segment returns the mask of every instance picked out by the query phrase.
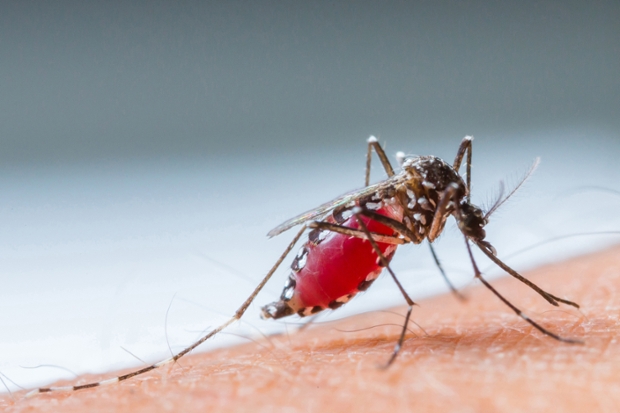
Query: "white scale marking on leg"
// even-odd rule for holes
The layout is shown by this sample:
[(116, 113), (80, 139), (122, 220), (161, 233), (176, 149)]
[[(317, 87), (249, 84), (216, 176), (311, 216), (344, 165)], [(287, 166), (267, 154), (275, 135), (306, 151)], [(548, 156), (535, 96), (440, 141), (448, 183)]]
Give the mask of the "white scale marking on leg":
[(105, 386), (120, 382), (118, 377), (114, 377), (116, 378), (113, 378), (101, 381), (100, 383), (99, 381), (99, 386)]
[(72, 391), (74, 390), (74, 386), (60, 386), (58, 387), (50, 387), (51, 390), (57, 392), (63, 391), (65, 392)]
[(173, 362), (175, 360), (172, 358), (168, 358), (168, 359), (161, 361), (153, 365), (157, 368), (158, 368), (165, 365)]
[(34, 396), (40, 393), (39, 389), (38, 388), (28, 392), (25, 396), (25, 398), (29, 398)]

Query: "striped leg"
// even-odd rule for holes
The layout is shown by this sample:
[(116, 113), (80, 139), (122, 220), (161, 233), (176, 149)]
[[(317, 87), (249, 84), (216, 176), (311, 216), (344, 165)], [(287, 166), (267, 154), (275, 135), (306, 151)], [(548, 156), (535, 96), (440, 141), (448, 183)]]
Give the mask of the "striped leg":
[(396, 284), (408, 305), (408, 309), (400, 336), (391, 356), (384, 368), (388, 367), (393, 363), (401, 349), (403, 344), (411, 314), (412, 309), (415, 304), (404, 289), (402, 285), (391, 268), (388, 259), (384, 256), (364, 222), (361, 218), (362, 212), (361, 208), (358, 207), (353, 209), (353, 211), (360, 227), (365, 233), (375, 252), (380, 259), (383, 267), (386, 268), (389, 273)]
[(56, 387), (40, 388), (34, 390), (26, 394), (26, 397), (30, 397), (40, 393), (44, 393), (58, 391), (75, 391), (117, 383), (145, 373), (171, 363), (175, 362), (209, 339), (216, 335), (243, 316), (249, 306), (253, 301), (301, 237), (307, 227), (303, 226), (275, 264), (250, 295), (238, 309), (232, 317), (228, 320), (202, 337), (198, 340), (177, 354), (167, 359), (135, 371), (116, 377), (98, 382), (94, 382), (81, 385)]

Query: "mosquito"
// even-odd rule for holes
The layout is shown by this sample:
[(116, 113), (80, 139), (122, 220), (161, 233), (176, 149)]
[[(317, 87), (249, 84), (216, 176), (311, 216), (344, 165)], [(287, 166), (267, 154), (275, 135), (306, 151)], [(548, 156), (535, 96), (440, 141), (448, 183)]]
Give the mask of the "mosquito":
[[(385, 268), (389, 273), (408, 306), (403, 327), (386, 367), (393, 363), (402, 347), (414, 304), (390, 266), (390, 262), (398, 246), (411, 243), (420, 244), (427, 239), (436, 264), (452, 291), (458, 295), (458, 291), (450, 283), (432, 247), (450, 216), (454, 217), (465, 241), (475, 277), (500, 300), (524, 320), (545, 335), (562, 342), (577, 343), (582, 341), (555, 334), (531, 319), (486, 281), (474, 260), (471, 245), (475, 246), (499, 267), (535, 291), (553, 306), (564, 304), (579, 308), (578, 304), (545, 291), (521, 275), (498, 258), (495, 248), (485, 238), (485, 228), (492, 213), (514, 194), (536, 167), (536, 162), (522, 181), (506, 196), (501, 195), (487, 212), (470, 202), (472, 145), (473, 137), (467, 136), (462, 140), (452, 165), (435, 156), (409, 156), (399, 153), (400, 172), (396, 173), (377, 139), (372, 136), (367, 140), (365, 187), (350, 192), (286, 221), (269, 232), (269, 238), (278, 235), (296, 226), (301, 228), (277, 261), (231, 318), (170, 358), (132, 372), (102, 381), (73, 386), (37, 388), (26, 395), (56, 391), (75, 391), (121, 382), (177, 361), (242, 317), (250, 305), (303, 235), (309, 229), (307, 239), (293, 260), (288, 277), (279, 300), (261, 307), (262, 318), (277, 319), (294, 315), (305, 317), (327, 309), (335, 310), (345, 304), (358, 293), (367, 290)], [(372, 155), (373, 150), (378, 157), (388, 177), (384, 180), (371, 185), (369, 181)], [(465, 158), (466, 173), (464, 178), (458, 173)]]

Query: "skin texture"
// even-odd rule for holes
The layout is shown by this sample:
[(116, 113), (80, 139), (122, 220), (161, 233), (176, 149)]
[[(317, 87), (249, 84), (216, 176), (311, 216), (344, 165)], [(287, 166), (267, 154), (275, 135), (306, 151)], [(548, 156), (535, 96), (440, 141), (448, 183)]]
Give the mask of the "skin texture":
[[(562, 336), (585, 340), (583, 345), (561, 343), (544, 336), (514, 314), (480, 284), (465, 290), (468, 301), (462, 304), (449, 294), (422, 301), (414, 310), (413, 319), (425, 328), (427, 335), (413, 324), (397, 361), (387, 370), (377, 368), (387, 361), (399, 334), (404, 308), (397, 308), (390, 312), (374, 312), (241, 346), (185, 357), (176, 365), (163, 368), (120, 384), (79, 392), (46, 394), (22, 400), (24, 392), (15, 394), (16, 402), (7, 396), (0, 400), (0, 407), (7, 412), (96, 412), (101, 411), (198, 412), (213, 411), (270, 412), (386, 411), (445, 412), (504, 411), (516, 412), (583, 411), (611, 412), (620, 410), (620, 312), (620, 247), (543, 267), (524, 275), (554, 294), (577, 301), (583, 312), (567, 307), (555, 308), (515, 280), (507, 278), (492, 282), (494, 286), (541, 324)], [(110, 375), (82, 377), (80, 383), (110, 377)]]

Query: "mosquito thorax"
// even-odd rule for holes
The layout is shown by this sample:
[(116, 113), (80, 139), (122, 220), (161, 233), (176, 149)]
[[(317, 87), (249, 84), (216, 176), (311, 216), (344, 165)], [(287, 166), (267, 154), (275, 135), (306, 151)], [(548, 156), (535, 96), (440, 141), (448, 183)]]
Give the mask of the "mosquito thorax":
[(427, 191), (431, 191), (437, 193), (441, 192), (451, 185), (456, 185), (456, 191), (455, 198), (462, 199), (467, 193), (467, 188), (464, 181), (455, 169), (449, 164), (440, 158), (433, 156), (414, 156), (406, 159), (403, 163), (403, 169), (409, 176), (412, 183), (415, 182), (419, 186), (423, 187)]
[[(408, 181), (403, 185), (406, 189), (401, 199), (405, 212), (403, 222), (416, 236), (411, 241), (417, 245), (426, 239), (430, 242), (434, 241), (442, 231), (449, 215), (453, 214), (457, 206), (468, 193), (467, 186), (454, 167), (436, 156), (414, 156), (406, 159), (403, 163), (402, 167)], [(449, 193), (450, 199), (443, 212), (440, 217), (435, 216), (442, 198)]]

